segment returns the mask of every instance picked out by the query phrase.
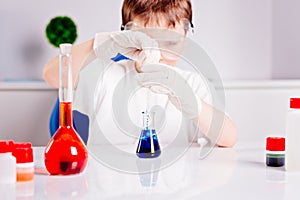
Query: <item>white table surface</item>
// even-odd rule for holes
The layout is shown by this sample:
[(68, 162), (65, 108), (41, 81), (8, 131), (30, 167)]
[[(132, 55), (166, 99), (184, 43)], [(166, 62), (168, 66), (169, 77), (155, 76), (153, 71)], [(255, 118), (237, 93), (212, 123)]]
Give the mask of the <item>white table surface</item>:
[[(120, 199), (124, 200), (129, 199), (221, 199), (273, 199), (271, 200), (284, 199), (288, 200), (300, 198), (300, 173), (286, 173), (283, 168), (266, 167), (265, 162), (265, 155), (264, 148), (242, 148), (240, 147), (231, 149), (215, 148), (211, 154), (203, 160), (198, 160), (199, 147), (195, 145), (190, 148), (181, 159), (172, 165), (155, 173), (142, 175), (122, 173), (106, 167), (99, 163), (90, 156), (86, 170), (81, 175), (65, 176), (51, 176), (44, 174), (35, 174), (34, 181), (26, 183), (17, 183), (15, 187), (1, 186), (1, 199), (43, 199)], [(36, 147), (35, 152), (36, 166), (42, 166), (43, 147)]]

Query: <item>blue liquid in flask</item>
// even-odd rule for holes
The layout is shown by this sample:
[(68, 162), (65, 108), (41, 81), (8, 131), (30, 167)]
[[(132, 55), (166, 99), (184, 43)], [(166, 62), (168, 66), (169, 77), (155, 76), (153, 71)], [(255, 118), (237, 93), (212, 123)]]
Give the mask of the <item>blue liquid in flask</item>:
[(136, 152), (136, 155), (141, 158), (154, 158), (158, 157), (161, 153), (160, 147), (155, 129), (153, 128), (149, 128), (149, 123), (150, 117), (148, 113), (147, 112), (142, 112), (144, 121), (144, 127), (142, 131), (140, 136), (139, 141)]

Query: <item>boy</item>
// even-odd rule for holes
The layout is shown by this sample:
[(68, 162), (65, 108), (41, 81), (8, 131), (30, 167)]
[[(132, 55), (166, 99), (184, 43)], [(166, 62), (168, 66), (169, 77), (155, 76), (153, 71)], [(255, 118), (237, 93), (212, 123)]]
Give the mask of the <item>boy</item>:
[[(158, 51), (158, 42), (152, 39), (153, 33), (147, 29), (159, 28), (159, 30), (170, 30), (177, 36), (186, 36), (189, 29), (193, 27), (192, 22), (192, 6), (190, 0), (124, 0), (122, 10), (122, 24), (121, 29), (126, 30), (121, 33), (116, 32), (110, 33), (98, 33), (95, 38), (73, 47), (72, 51), (73, 59), (73, 80), (77, 80), (81, 69), (89, 64), (97, 58), (107, 63), (120, 52), (131, 60), (116, 63), (108, 67), (98, 92), (97, 103), (98, 110), (95, 112), (99, 113), (98, 121), (105, 132), (113, 132), (114, 136), (107, 135), (111, 140), (120, 139), (116, 126), (108, 125), (114, 123), (114, 117), (106, 116), (113, 112), (113, 108), (108, 108), (109, 102), (113, 102), (113, 88), (117, 88), (117, 83), (126, 74), (134, 70), (136, 79), (139, 84), (144, 85), (151, 82), (151, 77), (161, 71), (176, 78), (172, 81), (172, 86), (175, 82), (175, 89), (179, 94), (172, 95), (170, 92), (165, 93), (159, 88), (148, 87), (152, 92), (149, 98), (163, 103), (166, 113), (170, 111), (172, 114), (171, 124), (176, 124), (174, 120), (180, 118), (180, 116), (177, 111), (182, 109), (182, 113), (189, 117), (181, 123), (185, 123), (186, 132), (193, 132), (193, 129), (198, 128), (203, 135), (210, 137), (210, 128), (213, 116), (215, 114), (224, 116), (223, 126), (220, 131), (217, 145), (224, 147), (231, 147), (236, 143), (237, 137), (237, 131), (235, 126), (231, 119), (222, 112), (217, 110), (206, 100), (208, 91), (205, 87), (199, 86), (205, 81), (200, 77), (188, 72), (177, 70), (173, 67), (177, 63), (177, 59), (168, 59), (168, 52)], [(59, 69), (58, 57), (54, 57), (44, 68), (44, 78), (51, 86), (58, 87), (58, 67)], [(187, 82), (194, 92), (197, 107), (195, 110), (195, 102), (191, 102), (192, 97), (188, 95), (186, 87), (180, 88)], [(159, 77), (153, 77), (162, 81), (162, 85), (170, 86), (170, 80), (163, 80)], [(175, 131), (167, 128), (172, 128), (167, 122), (165, 128), (169, 133)], [(138, 107), (138, 97), (133, 103)], [(165, 65), (150, 65), (154, 63), (161, 63)], [(145, 31), (127, 31), (129, 30), (147, 30)], [(141, 106), (145, 103), (141, 101)], [(176, 53), (180, 53), (179, 49)], [(132, 95), (135, 97), (139, 95)]]

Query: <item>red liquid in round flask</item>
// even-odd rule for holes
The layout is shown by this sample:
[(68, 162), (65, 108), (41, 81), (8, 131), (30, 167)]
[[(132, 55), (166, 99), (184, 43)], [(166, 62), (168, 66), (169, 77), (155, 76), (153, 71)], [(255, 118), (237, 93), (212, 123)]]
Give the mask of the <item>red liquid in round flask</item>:
[(59, 128), (53, 136), (47, 145), (44, 152), (44, 159), (46, 168), (48, 172), (52, 175), (68, 175), (81, 173), (85, 168), (87, 163), (88, 157), (88, 152), (83, 142), (78, 134), (73, 127), (72, 121), (72, 89), (71, 56), (71, 52), (72, 44), (63, 44), (59, 46), (61, 51), (60, 58), (60, 81), (59, 96), (60, 102), (59, 111), (60, 113), (59, 118)]

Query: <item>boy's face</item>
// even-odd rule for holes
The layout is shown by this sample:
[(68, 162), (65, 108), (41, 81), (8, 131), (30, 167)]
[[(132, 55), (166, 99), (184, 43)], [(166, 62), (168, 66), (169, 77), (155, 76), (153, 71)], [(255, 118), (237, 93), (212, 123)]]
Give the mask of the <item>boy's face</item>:
[(174, 27), (168, 26), (168, 22), (165, 18), (161, 18), (149, 21), (146, 25), (144, 20), (140, 18), (134, 18), (131, 22), (126, 25), (131, 26), (125, 29), (135, 30), (140, 31), (146, 34), (157, 41), (159, 45), (161, 52), (162, 56), (160, 62), (173, 66), (176, 65), (177, 62), (183, 49), (184, 43), (184, 39), (186, 36), (185, 21), (177, 22)]

